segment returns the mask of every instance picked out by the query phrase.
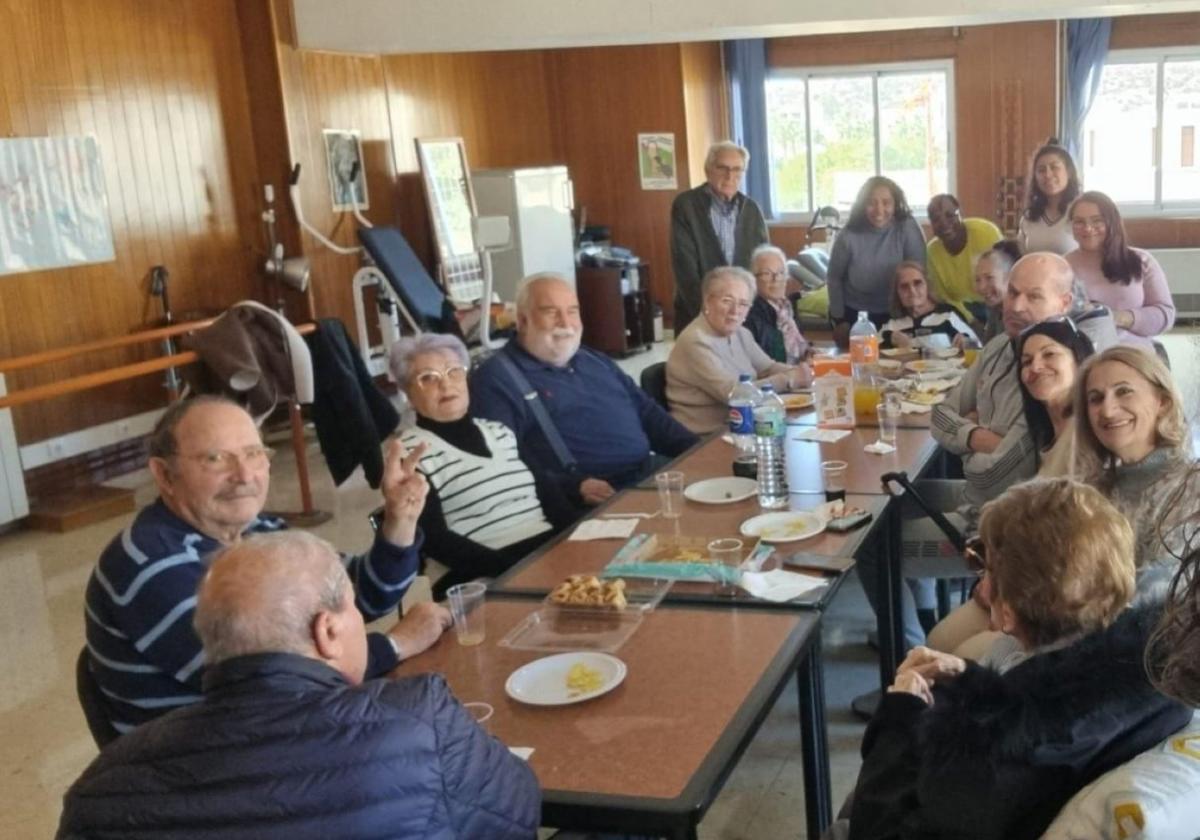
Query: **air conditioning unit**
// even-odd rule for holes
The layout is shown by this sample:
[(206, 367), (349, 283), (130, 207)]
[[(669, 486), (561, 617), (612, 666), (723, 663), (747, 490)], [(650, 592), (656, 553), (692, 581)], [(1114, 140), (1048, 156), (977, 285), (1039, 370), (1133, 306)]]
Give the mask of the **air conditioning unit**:
[(1177, 249), (1148, 249), (1161, 265), (1166, 277), (1175, 305), (1177, 319), (1190, 318), (1200, 318), (1200, 248), (1179, 248)]

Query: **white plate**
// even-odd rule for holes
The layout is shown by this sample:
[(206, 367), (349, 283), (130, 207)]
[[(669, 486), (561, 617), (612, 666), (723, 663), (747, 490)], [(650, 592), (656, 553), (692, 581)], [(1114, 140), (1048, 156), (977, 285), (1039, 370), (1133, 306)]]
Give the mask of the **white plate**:
[(727, 477), (702, 480), (689, 485), (684, 489), (684, 497), (692, 501), (709, 504), (721, 504), (737, 502), (753, 497), (757, 494), (757, 484), (755, 480), (743, 477)]
[(808, 511), (792, 511), (761, 514), (745, 521), (740, 528), (741, 535), (755, 537), (767, 543), (784, 543), (808, 539), (825, 531), (826, 520), (818, 514)]
[[(506, 693), (515, 700), (532, 705), (548, 706), (567, 705), (586, 701), (609, 692), (623, 681), (627, 672), (626, 665), (620, 660), (608, 654), (595, 652), (573, 652), (558, 654), (537, 659), (514, 671), (508, 678), (505, 685)], [(601, 674), (603, 680), (599, 687), (589, 692), (573, 694), (568, 690), (567, 681), (570, 670), (575, 664), (581, 664)]]

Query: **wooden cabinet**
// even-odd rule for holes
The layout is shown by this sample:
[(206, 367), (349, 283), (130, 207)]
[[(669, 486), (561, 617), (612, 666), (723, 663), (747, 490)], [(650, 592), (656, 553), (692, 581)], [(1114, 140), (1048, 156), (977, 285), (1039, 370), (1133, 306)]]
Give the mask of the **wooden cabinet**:
[(622, 356), (643, 350), (653, 342), (653, 310), (649, 294), (649, 265), (642, 264), (637, 267), (637, 291), (630, 290), (634, 281), (630, 276), (631, 269), (615, 267), (579, 267), (576, 273), (576, 286), (580, 304), (583, 327), (582, 343), (596, 350), (612, 355)]

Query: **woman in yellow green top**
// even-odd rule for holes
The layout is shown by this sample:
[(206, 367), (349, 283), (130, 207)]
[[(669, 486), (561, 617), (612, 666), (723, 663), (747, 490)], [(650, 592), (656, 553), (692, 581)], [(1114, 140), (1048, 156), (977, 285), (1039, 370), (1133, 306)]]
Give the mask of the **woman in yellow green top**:
[(934, 237), (927, 245), (927, 269), (932, 290), (938, 299), (954, 306), (967, 318), (983, 323), (987, 318), (987, 306), (975, 290), (973, 265), (979, 255), (989, 250), (1003, 237), (997, 226), (988, 220), (980, 218), (962, 219), (959, 201), (950, 194), (940, 194), (930, 200), (927, 211)]

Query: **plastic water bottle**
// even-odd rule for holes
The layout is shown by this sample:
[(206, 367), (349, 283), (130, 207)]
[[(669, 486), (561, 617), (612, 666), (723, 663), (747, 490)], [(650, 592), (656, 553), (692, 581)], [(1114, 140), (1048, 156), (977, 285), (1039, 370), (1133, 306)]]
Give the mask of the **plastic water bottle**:
[(878, 333), (873, 323), (869, 320), (867, 311), (860, 311), (856, 322), (850, 330), (849, 338), (851, 359), (855, 378), (861, 377), (866, 371), (866, 366), (874, 364), (879, 360), (879, 340)]
[(740, 374), (738, 382), (730, 393), (728, 400), (729, 410), (728, 422), (735, 449), (733, 465), (733, 475), (751, 478), (756, 477), (756, 464), (754, 411), (762, 396), (749, 374)]
[(775, 508), (786, 507), (788, 503), (788, 491), (784, 449), (786, 408), (781, 398), (776, 394), (772, 385), (766, 383), (762, 389), (762, 398), (754, 412), (754, 421), (757, 464), (758, 498), (761, 508)]

